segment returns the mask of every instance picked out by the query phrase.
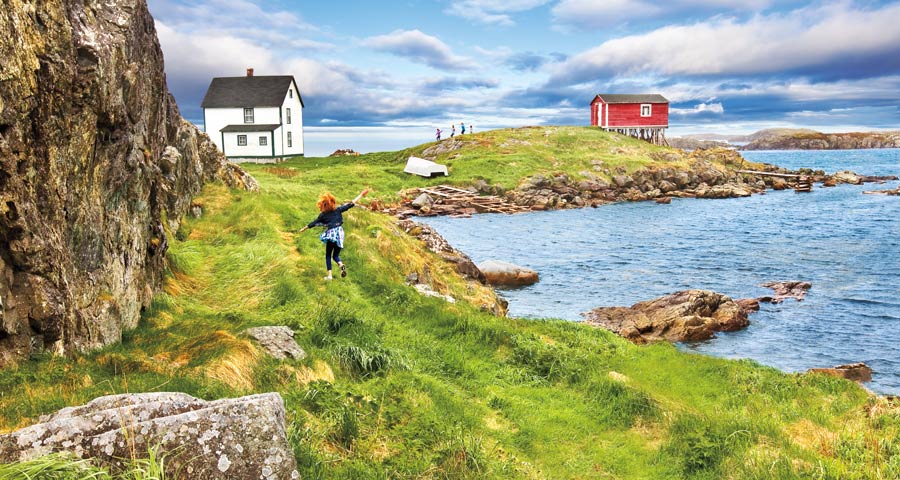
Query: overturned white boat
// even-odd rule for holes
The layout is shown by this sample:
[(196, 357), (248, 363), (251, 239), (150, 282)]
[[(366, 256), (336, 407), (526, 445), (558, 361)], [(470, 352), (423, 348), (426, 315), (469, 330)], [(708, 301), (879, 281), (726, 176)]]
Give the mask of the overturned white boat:
[(409, 158), (403, 172), (430, 178), (437, 175), (449, 176), (448, 167), (419, 157), (411, 156)]

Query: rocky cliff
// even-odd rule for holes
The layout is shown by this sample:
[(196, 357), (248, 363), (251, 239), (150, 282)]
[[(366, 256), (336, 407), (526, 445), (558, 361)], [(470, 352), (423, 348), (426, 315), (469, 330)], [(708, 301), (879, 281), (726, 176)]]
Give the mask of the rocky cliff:
[(741, 147), (742, 150), (832, 150), (882, 148), (895, 148), (900, 147), (900, 132), (870, 132), (836, 133), (829, 134), (811, 131), (803, 131), (758, 137)]
[(233, 187), (255, 189), (257, 183), (240, 169), (227, 163), (208, 138), (181, 117), (166, 85), (162, 56), (153, 22), (144, 0), (109, 0), (105, 2), (1, 0), (0, 19), (0, 145), (0, 367), (42, 348), (62, 354), (119, 341), (123, 330), (134, 327), (162, 278), (168, 233), (175, 230), (192, 197), (206, 181), (218, 179)]

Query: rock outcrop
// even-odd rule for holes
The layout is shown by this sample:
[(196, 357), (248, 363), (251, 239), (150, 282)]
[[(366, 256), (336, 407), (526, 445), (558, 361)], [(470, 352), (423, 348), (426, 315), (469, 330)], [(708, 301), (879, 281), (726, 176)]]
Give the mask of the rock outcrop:
[(286, 437), (284, 404), (279, 394), (271, 393), (207, 402), (182, 393), (142, 393), (100, 397), (83, 406), (67, 408), (41, 420), (41, 423), (0, 436), (0, 464), (31, 460), (50, 453), (64, 451), (81, 458), (89, 458), (101, 465), (118, 468), (134, 456), (146, 455), (150, 448), (155, 448), (163, 456), (166, 473), (171, 477), (205, 479), (245, 479), (290, 480), (299, 479), (294, 456)]
[(716, 292), (701, 290), (689, 290), (678, 292), (652, 300), (637, 303), (630, 307), (600, 307), (583, 314), (586, 324), (607, 329), (635, 343), (645, 343), (663, 340), (673, 342), (704, 340), (713, 337), (717, 331), (733, 331), (746, 327), (749, 323), (747, 312), (730, 298)]
[(478, 265), (479, 270), (483, 273), (488, 283), (492, 285), (519, 286), (531, 285), (539, 281), (539, 274), (534, 270), (506, 262), (494, 260), (488, 260)]
[(807, 370), (810, 373), (817, 373), (836, 377), (843, 378), (857, 382), (868, 382), (872, 380), (872, 369), (866, 364), (861, 362), (851, 364), (839, 365), (832, 368), (815, 368)]
[(220, 180), (233, 187), (256, 189), (256, 182), (237, 167), (228, 163), (206, 136), (181, 117), (166, 84), (162, 57), (153, 22), (144, 0), (112, 0), (101, 2), (50, 0), (39, 2), (5, 2), (0, 20), (0, 160), (0, 367), (43, 347), (58, 354), (87, 349), (119, 341), (123, 330), (132, 328), (162, 280), (168, 233), (175, 231), (192, 198), (207, 181)]
[(483, 284), (487, 282), (485, 276), (468, 256), (456, 249), (451, 245), (437, 232), (427, 225), (421, 224), (407, 219), (399, 221), (398, 225), (402, 230), (411, 235), (424, 242), (427, 249), (439, 255), (445, 260), (453, 264), (455, 268), (463, 277), (478, 281)]

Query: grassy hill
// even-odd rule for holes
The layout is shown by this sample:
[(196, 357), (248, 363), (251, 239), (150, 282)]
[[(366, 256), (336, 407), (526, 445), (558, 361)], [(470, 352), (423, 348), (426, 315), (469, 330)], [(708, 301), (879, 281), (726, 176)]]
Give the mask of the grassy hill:
[[(853, 383), (822, 376), (785, 374), (749, 361), (730, 361), (681, 352), (669, 344), (635, 346), (606, 331), (558, 320), (523, 320), (495, 317), (481, 307), (494, 301), (493, 291), (456, 276), (451, 266), (395, 227), (393, 218), (356, 207), (346, 214), (348, 278), (324, 283), (323, 249), (315, 232), (294, 233), (315, 217), (315, 196), (326, 189), (347, 200), (369, 184), (375, 197), (391, 200), (400, 190), (449, 180), (462, 185), (477, 177), (509, 187), (531, 174), (562, 171), (577, 175), (597, 161), (631, 170), (661, 161), (650, 156), (667, 150), (589, 128), (543, 127), (482, 133), (462, 138), (462, 147), (436, 155), (452, 167), (450, 179), (422, 179), (401, 173), (406, 157), (435, 147), (431, 143), (404, 151), (338, 158), (300, 158), (275, 166), (253, 165), (246, 167), (260, 181), (261, 193), (253, 194), (210, 184), (196, 201), (204, 211), (200, 219), (186, 219), (178, 232), (170, 232), (169, 275), (139, 326), (118, 345), (70, 359), (45, 356), (0, 373), (0, 432), (31, 424), (38, 416), (106, 394), (145, 391), (181, 391), (208, 399), (269, 391), (281, 392), (287, 406), (290, 438), (304, 479), (461, 478), (897, 478), (900, 474), (900, 412), (885, 400), (872, 397)], [(302, 361), (275, 361), (241, 333), (259, 325), (289, 325), (309, 356)], [(422, 295), (403, 281), (408, 273), (428, 271), (433, 289), (457, 298), (456, 304)]]

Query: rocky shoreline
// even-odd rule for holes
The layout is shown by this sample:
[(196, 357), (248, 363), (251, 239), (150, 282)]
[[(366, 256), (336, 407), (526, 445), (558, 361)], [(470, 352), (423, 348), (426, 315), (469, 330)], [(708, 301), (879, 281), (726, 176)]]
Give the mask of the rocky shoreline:
[[(690, 152), (668, 152), (655, 154), (655, 160), (671, 164), (688, 164), (687, 168), (653, 166), (629, 173), (621, 167), (612, 170), (598, 160), (593, 162), (592, 171), (582, 171), (580, 180), (563, 173), (555, 175), (536, 175), (525, 179), (514, 189), (508, 191), (498, 185), (491, 185), (482, 180), (477, 180), (467, 189), (474, 194), (493, 197), (523, 211), (538, 211), (571, 208), (595, 207), (614, 202), (655, 200), (663, 205), (673, 198), (709, 198), (714, 199), (744, 197), (764, 193), (767, 189), (780, 190), (796, 187), (795, 179), (739, 171), (745, 162), (737, 151), (721, 148)], [(452, 215), (465, 216), (492, 211), (474, 202), (450, 202), (440, 198), (424, 197), (416, 191), (404, 192), (408, 198), (386, 210), (399, 217)], [(879, 177), (858, 175), (852, 172), (839, 172), (830, 175), (820, 170), (804, 169), (793, 171), (772, 165), (764, 165), (764, 173), (803, 175), (824, 186), (896, 180), (896, 176)]]

